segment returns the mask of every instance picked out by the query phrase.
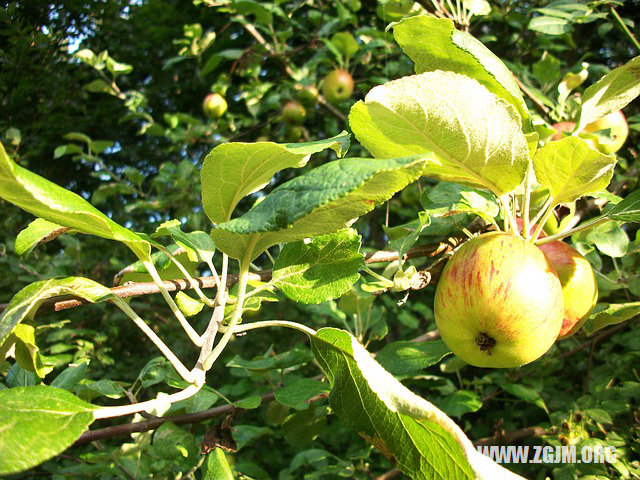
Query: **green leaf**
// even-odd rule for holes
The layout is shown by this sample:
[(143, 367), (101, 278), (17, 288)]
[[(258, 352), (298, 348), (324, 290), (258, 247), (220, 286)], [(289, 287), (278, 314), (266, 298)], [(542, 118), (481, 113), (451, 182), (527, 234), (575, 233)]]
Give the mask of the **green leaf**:
[(201, 468), (203, 480), (234, 480), (234, 476), (232, 470), (227, 461), (224, 451), (220, 448), (217, 448), (208, 454), (205, 465)]
[(35, 282), (20, 290), (12, 299), (0, 317), (0, 342), (4, 341), (17, 325), (24, 320), (31, 321), (42, 303), (49, 298), (65, 295), (73, 295), (92, 303), (103, 302), (114, 296), (110, 290), (97, 282), (81, 277), (68, 277), (60, 279), (52, 279)]
[(458, 390), (453, 393), (446, 396), (439, 401), (438, 402), (438, 406), (448, 415), (459, 418), (466, 413), (475, 412), (479, 410), (482, 406), (482, 401), (476, 392), (466, 390)]
[(617, 158), (613, 155), (606, 155), (593, 148), (584, 140), (578, 137), (567, 137), (561, 140), (548, 143), (538, 150), (533, 158), (533, 165), (537, 180), (544, 186), (549, 188), (551, 198), (555, 204), (571, 202), (584, 195), (604, 189), (610, 183)]
[(16, 238), (15, 247), (15, 251), (18, 255), (25, 256), (32, 252), (35, 247), (43, 243), (46, 243), (71, 230), (67, 227), (63, 227), (54, 223), (38, 218), (37, 218), (20, 232)]
[(154, 432), (153, 439), (153, 449), (161, 458), (172, 461), (176, 461), (181, 457), (185, 458), (196, 454), (195, 444), (193, 435), (184, 429), (169, 421), (164, 423)]
[(338, 232), (317, 237), (309, 243), (299, 241), (287, 244), (283, 247), (274, 265), (272, 279), (273, 284), (292, 300), (303, 303), (321, 303), (328, 300), (337, 298), (349, 290), (354, 283), (360, 278), (359, 269), (364, 266), (364, 257), (360, 252), (361, 238), (353, 229), (345, 229)]
[(550, 414), (549, 410), (539, 393), (539, 392), (532, 388), (521, 384), (507, 383), (500, 386), (507, 392), (528, 403), (534, 404), (544, 410), (548, 414)]
[(431, 224), (431, 218), (427, 212), (418, 212), (418, 219), (403, 225), (399, 225), (394, 227), (390, 227), (382, 226), (388, 238), (388, 246), (392, 249), (398, 252), (398, 256), (402, 259), (406, 253), (415, 244), (423, 230)]
[[(148, 282), (152, 281), (152, 277), (148, 272), (142, 261), (137, 261), (123, 269), (115, 275), (113, 281), (114, 285), (129, 282)], [(156, 251), (149, 257), (159, 273), (162, 280), (170, 280), (184, 277), (184, 275), (176, 265), (172, 261), (167, 254), (161, 251)], [(199, 261), (191, 261), (189, 252), (175, 244), (166, 247), (175, 257), (177, 261), (181, 263), (193, 277), (196, 272)]]
[(270, 142), (246, 143), (228, 143), (217, 146), (206, 157), (201, 170), (202, 202), (206, 214), (215, 224), (229, 220), (238, 202), (245, 196), (261, 189), (269, 182), (277, 171), (287, 168), (298, 168), (305, 165), (312, 154), (331, 148), (341, 157), (349, 147), (349, 133), (343, 132), (337, 136), (320, 141), (296, 144), (277, 144)]
[(109, 71), (114, 75), (123, 74), (130, 74), (133, 70), (133, 66), (115, 61), (112, 57), (107, 57), (106, 62), (106, 66)]
[(93, 66), (97, 61), (96, 55), (91, 50), (87, 49), (83, 49), (74, 53), (73, 56), (79, 59), (83, 62)]
[(134, 233), (116, 223), (79, 196), (21, 167), (9, 158), (2, 144), (0, 144), (0, 197), (35, 215), (53, 223), (75, 229), (80, 232), (122, 242), (126, 244), (139, 258), (148, 258), (150, 251), (150, 245)]
[(273, 355), (271, 351), (267, 352), (264, 356), (258, 357), (251, 360), (247, 360), (237, 355), (225, 365), (229, 367), (244, 368), (253, 371), (263, 373), (275, 369), (283, 369), (305, 364), (312, 360), (313, 356), (306, 346), (297, 345), (290, 350), (278, 355)]
[(104, 379), (97, 381), (91, 381), (84, 379), (79, 382), (79, 384), (75, 390), (78, 396), (84, 400), (89, 401), (95, 398), (103, 396), (112, 399), (117, 399), (125, 397), (125, 390), (122, 385), (112, 380)]
[(261, 397), (258, 395), (252, 395), (254, 396), (247, 397), (234, 402), (233, 403), (236, 407), (244, 409), (253, 409), (257, 408), (261, 405), (262, 401)]
[(617, 304), (605, 304), (602, 309), (592, 314), (591, 315), (583, 327), (584, 331), (590, 335), (608, 326), (618, 324), (633, 318), (640, 314), (640, 302), (629, 302), (631, 303)]
[(426, 164), (432, 160), (432, 155), (423, 155), (415, 157), (394, 159), (363, 159), (353, 158), (337, 160), (320, 166), (279, 186), (241, 217), (219, 224), (212, 230), (211, 235), (218, 249), (235, 258), (242, 258), (247, 252), (253, 259), (274, 244), (295, 241), (337, 231), (386, 200), (420, 176)]
[(451, 72), (436, 71), (402, 78), (374, 88), (367, 95), (364, 102), (360, 101), (351, 108), (349, 120), (356, 137), (376, 158), (390, 158), (432, 152), (438, 161), (427, 167), (423, 174), (447, 181), (455, 182), (490, 190), (499, 196), (512, 191), (522, 182), (529, 162), (528, 145), (520, 126), (520, 119), (512, 108), (473, 79)]
[(640, 222), (640, 190), (636, 190), (627, 196), (605, 213), (605, 216), (614, 220), (629, 222)]
[(533, 18), (529, 23), (528, 28), (531, 30), (543, 33), (549, 35), (561, 35), (570, 31), (571, 29), (571, 23), (566, 19), (553, 16), (542, 15)]
[(478, 453), (470, 441), (454, 422), (432, 404), (412, 393), (379, 365), (356, 339), (346, 331), (330, 328), (322, 328), (311, 340), (314, 355), (328, 378), (331, 386), (330, 404), (336, 415), (359, 434), (375, 446), (411, 479), (458, 479), (489, 478), (512, 479), (519, 478)]
[(84, 89), (92, 93), (103, 93), (112, 94), (112, 88), (105, 81), (100, 79), (97, 79), (83, 86)]
[(614, 258), (622, 258), (627, 252), (629, 247), (630, 241), (624, 229), (617, 222), (606, 222), (591, 229), (584, 231), (584, 241), (593, 244), (603, 253)]
[[(215, 70), (224, 60), (236, 60), (242, 57), (245, 52), (243, 49), (225, 49), (210, 56), (204, 66), (199, 73), (200, 77), (203, 77)], [(184, 57), (179, 57), (180, 60), (184, 59)]]
[(65, 390), (48, 386), (32, 386), (12, 388), (0, 391), (0, 452), (0, 474), (4, 475), (23, 471), (33, 467), (61, 453), (77, 439), (94, 420), (92, 411), (97, 407), (84, 402)]
[(63, 156), (67, 155), (80, 154), (84, 152), (81, 147), (77, 145), (73, 144), (62, 145), (57, 147), (54, 151), (54, 159), (57, 159)]
[(289, 416), (282, 425), (281, 430), (286, 441), (297, 448), (301, 448), (307, 446), (316, 438), (320, 435), (327, 425), (326, 412), (326, 408), (319, 408), (315, 405), (311, 405), (308, 409), (299, 411)]
[(86, 143), (88, 145), (92, 142), (91, 138), (85, 134), (80, 132), (70, 132), (66, 134), (62, 137), (66, 140), (70, 141)]
[(239, 450), (250, 443), (265, 435), (273, 433), (271, 429), (267, 427), (263, 427), (252, 425), (237, 425), (233, 427), (232, 434), (237, 446), (237, 450)]
[(193, 298), (184, 292), (181, 291), (176, 294), (175, 300), (177, 305), (182, 312), (186, 317), (196, 316), (203, 308), (205, 304), (198, 298)]
[(580, 118), (576, 130), (579, 131), (592, 122), (622, 108), (628, 104), (640, 94), (640, 55), (625, 64), (613, 70), (585, 90), (582, 96), (582, 104)]
[(469, 10), (472, 15), (488, 15), (491, 11), (491, 6), (489, 2), (485, 0), (462, 0), (462, 3), (465, 9)]
[(448, 216), (459, 213), (472, 213), (479, 216), (487, 223), (491, 223), (501, 210), (495, 195), (456, 183), (440, 182), (422, 196), (421, 202), (427, 213), (433, 217), (441, 216), (445, 215)]
[(345, 32), (338, 32), (331, 37), (331, 41), (340, 52), (346, 59), (350, 58), (358, 52), (360, 48), (360, 46), (357, 41), (351, 33)]
[(11, 388), (18, 387), (29, 386), (33, 386), (38, 383), (38, 379), (37, 375), (33, 372), (26, 370), (22, 368), (16, 362), (8, 371), (5, 379), (6, 385)]
[(47, 374), (53, 370), (53, 365), (44, 358), (40, 353), (35, 340), (35, 329), (32, 325), (19, 324), (11, 333), (0, 345), (0, 358), (5, 358), (6, 354), (11, 347), (15, 347), (14, 356), (18, 365), (25, 370), (33, 372), (40, 378), (44, 378)]
[(535, 79), (541, 84), (550, 84), (556, 81), (560, 76), (562, 69), (562, 63), (557, 58), (545, 51), (542, 56), (541, 59), (532, 65), (532, 73)]
[(275, 391), (275, 399), (282, 404), (300, 410), (308, 409), (309, 405), (308, 400), (319, 395), (329, 391), (328, 384), (317, 380), (306, 378), (298, 380)]
[(424, 342), (398, 341), (389, 344), (382, 348), (376, 355), (376, 361), (384, 368), (392, 374), (398, 376), (412, 374), (435, 364), (451, 353), (449, 349), (442, 340), (435, 340)]
[(510, 103), (524, 120), (529, 117), (529, 112), (521, 92), (512, 74), (502, 61), (485, 46), (473, 36), (455, 29), (453, 22), (448, 19), (438, 19), (427, 16), (414, 16), (403, 20), (393, 25), (394, 37), (405, 53), (414, 61), (416, 74), (438, 70), (447, 71), (465, 75), (481, 83), (491, 92)]
[(181, 223), (179, 220), (170, 220), (160, 225), (152, 236), (154, 238), (162, 236), (169, 236), (179, 245), (186, 249), (192, 262), (208, 262), (212, 260), (215, 252), (215, 246), (210, 236), (206, 232), (200, 231), (196, 231), (188, 233), (182, 232), (180, 227)]
[(67, 390), (71, 390), (73, 388), (83, 379), (86, 373), (88, 364), (87, 360), (75, 365), (70, 365), (64, 370), (51, 382), (51, 386)]

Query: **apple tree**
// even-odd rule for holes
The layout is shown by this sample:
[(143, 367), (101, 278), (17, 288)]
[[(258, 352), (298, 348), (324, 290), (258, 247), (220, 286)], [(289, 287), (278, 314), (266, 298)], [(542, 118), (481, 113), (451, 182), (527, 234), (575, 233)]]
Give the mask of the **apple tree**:
[[(88, 2), (64, 1), (48, 16), (11, 1), (6, 11), (17, 41), (1, 55), (18, 60), (20, 50), (48, 44), (32, 77), (1, 78), (9, 99), (23, 90), (46, 96), (33, 79), (59, 64), (61, 83), (77, 77), (69, 105), (77, 122), (53, 100), (41, 107), (59, 119), (56, 139), (37, 138), (43, 125), (7, 101), (11, 114), (0, 148), (0, 194), (7, 219), (2, 262), (6, 300), (0, 315), (0, 474), (134, 478), (413, 478), (417, 479), (626, 478), (639, 476), (637, 377), (640, 249), (636, 98), (640, 95), (640, 48), (620, 3), (452, 2), (273, 2), (197, 0), (169, 6), (157, 1), (99, 7)], [(498, 444), (558, 446), (616, 446), (617, 460), (590, 464), (498, 464), (477, 450), (477, 446)], [(585, 31), (602, 36), (620, 32), (610, 46), (616, 60), (576, 58)]]

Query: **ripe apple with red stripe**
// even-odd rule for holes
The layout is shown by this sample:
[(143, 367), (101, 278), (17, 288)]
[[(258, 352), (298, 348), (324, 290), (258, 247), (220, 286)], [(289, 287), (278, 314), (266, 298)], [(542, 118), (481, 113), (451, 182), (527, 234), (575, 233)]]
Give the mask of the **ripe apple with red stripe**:
[(552, 265), (540, 249), (520, 236), (502, 232), (491, 232), (473, 238), (461, 246), (447, 263), (437, 286), (434, 304), (436, 324), (445, 343), (456, 355), (469, 364), (480, 367), (506, 368), (517, 367), (533, 361), (545, 353), (555, 341), (561, 328), (564, 310), (561, 284)]
[(558, 338), (561, 339), (569, 337), (579, 330), (591, 313), (597, 302), (598, 292), (596, 277), (589, 261), (571, 246), (561, 241), (554, 241), (540, 246), (540, 248), (553, 266), (561, 282), (563, 295), (564, 313), (562, 325)]

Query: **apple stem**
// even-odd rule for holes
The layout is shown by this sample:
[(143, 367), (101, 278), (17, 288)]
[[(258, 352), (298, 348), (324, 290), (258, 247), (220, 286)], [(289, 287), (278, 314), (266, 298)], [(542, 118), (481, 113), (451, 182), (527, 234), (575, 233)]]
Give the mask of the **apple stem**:
[(530, 236), (529, 228), (530, 222), (530, 207), (531, 185), (531, 176), (532, 162), (530, 161), (526, 174), (525, 181), (525, 191), (524, 195), (522, 211), (523, 227), (523, 235), (526, 240), (528, 240)]
[(509, 205), (510, 198), (508, 194), (504, 196), (499, 198), (501, 204), (503, 209), (504, 221), (504, 232), (516, 232), (517, 228), (514, 216), (513, 215), (512, 210)]
[(606, 216), (601, 216), (583, 223), (571, 229), (561, 232), (557, 234), (542, 238), (536, 241), (535, 240), (535, 245), (539, 246), (559, 240), (572, 235), (580, 231), (587, 229), (592, 228), (604, 222), (610, 220)]
[(530, 241), (534, 242), (537, 240), (542, 231), (544, 226), (549, 218), (553, 213), (554, 209), (557, 204), (553, 201), (549, 201), (549, 206), (537, 225), (535, 230)]
[(552, 200), (550, 196), (537, 213), (534, 218), (530, 220), (530, 225), (536, 225), (539, 221), (541, 217), (547, 210), (551, 204)]

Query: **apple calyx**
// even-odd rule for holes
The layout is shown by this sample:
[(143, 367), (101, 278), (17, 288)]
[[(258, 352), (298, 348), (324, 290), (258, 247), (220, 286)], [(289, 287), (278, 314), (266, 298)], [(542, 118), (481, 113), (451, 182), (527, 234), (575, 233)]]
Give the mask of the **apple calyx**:
[(485, 332), (481, 332), (476, 336), (475, 341), (478, 346), (482, 352), (484, 352), (490, 356), (492, 355), (492, 351), (496, 344), (496, 340)]

